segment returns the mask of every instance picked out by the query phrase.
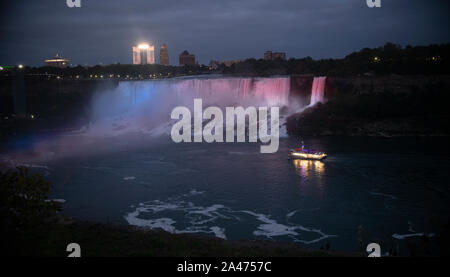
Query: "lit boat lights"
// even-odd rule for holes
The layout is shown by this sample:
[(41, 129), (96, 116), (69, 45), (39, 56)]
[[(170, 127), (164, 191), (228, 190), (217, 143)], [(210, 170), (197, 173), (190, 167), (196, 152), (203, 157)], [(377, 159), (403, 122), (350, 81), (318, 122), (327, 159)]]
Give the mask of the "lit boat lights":
[(328, 156), (324, 153), (311, 153), (295, 152), (291, 152), (291, 156), (295, 158), (305, 159), (318, 160), (324, 159), (324, 158)]

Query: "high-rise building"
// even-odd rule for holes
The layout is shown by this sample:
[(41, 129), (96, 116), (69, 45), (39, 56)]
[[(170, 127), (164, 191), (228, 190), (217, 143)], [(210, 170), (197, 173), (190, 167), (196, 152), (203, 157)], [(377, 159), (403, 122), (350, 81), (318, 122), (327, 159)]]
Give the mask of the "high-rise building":
[(168, 52), (167, 48), (165, 44), (162, 44), (160, 48), (160, 64), (163, 65), (168, 66), (169, 64), (169, 59)]
[(65, 68), (69, 66), (69, 60), (67, 59), (65, 59), (59, 56), (59, 54), (56, 54), (55, 58), (51, 59), (49, 59), (45, 60), (45, 62), (46, 66), (62, 68)]
[(264, 54), (264, 60), (272, 60), (279, 59), (286, 60), (286, 53), (284, 52), (278, 52), (266, 51)]
[(195, 65), (195, 55), (191, 54), (186, 50), (179, 55), (179, 63), (181, 66), (186, 65)]
[(133, 64), (154, 64), (155, 62), (154, 51), (154, 47), (153, 45), (145, 44), (140, 44), (136, 46), (133, 46), (132, 51), (133, 49)]

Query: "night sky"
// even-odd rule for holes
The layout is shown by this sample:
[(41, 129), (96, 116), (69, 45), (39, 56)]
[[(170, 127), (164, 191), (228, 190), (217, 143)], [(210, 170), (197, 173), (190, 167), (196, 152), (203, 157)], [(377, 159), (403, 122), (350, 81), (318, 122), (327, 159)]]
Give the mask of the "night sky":
[(1, 0), (0, 49), (0, 65), (22, 64), (37, 66), (43, 65), (43, 60), (59, 53), (70, 60), (73, 65), (123, 63), (131, 63), (132, 45), (144, 41), (156, 45), (155, 58), (159, 62), (159, 47), (163, 42), (168, 46), (170, 63), (176, 66), (179, 55), (185, 49), (196, 55), (200, 63), (208, 64), (211, 59), (222, 60), (253, 58), (262, 58), (265, 50), (284, 51), (288, 57), (338, 58), (366, 47), (376, 47), (384, 45), (388, 41), (403, 45), (427, 45), (433, 43), (449, 43), (450, 39), (448, 28), (450, 5), (449, 0), (382, 0), (382, 8), (368, 8), (365, 0), (82, 0), (82, 8), (68, 8), (65, 0), (41, 0), (37, 1), (21, 0)]

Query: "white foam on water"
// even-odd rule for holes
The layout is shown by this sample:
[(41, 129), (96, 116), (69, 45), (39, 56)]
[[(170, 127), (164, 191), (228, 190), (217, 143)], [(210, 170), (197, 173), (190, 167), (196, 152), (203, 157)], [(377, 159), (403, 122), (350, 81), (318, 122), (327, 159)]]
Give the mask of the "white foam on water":
[(44, 201), (47, 202), (55, 202), (60, 203), (64, 203), (67, 201), (64, 199), (48, 199)]
[(204, 191), (200, 191), (193, 189), (187, 194), (182, 195), (185, 196), (194, 196), (199, 195), (204, 193)]
[(21, 167), (34, 168), (38, 168), (42, 169), (51, 170), (48, 166), (44, 165), (34, 164), (23, 163), (17, 162), (13, 160), (9, 160), (9, 163), (14, 167)]
[(289, 218), (296, 214), (298, 211), (299, 210), (295, 210), (291, 212), (290, 212), (285, 216), (288, 218)]
[(171, 226), (176, 222), (169, 218), (147, 219), (141, 219), (137, 217), (134, 217), (133, 214), (129, 214), (125, 219), (127, 220), (130, 225), (132, 225), (144, 227), (148, 227), (151, 229), (162, 229), (173, 234), (176, 230), (174, 226)]
[(286, 216), (287, 219), (291, 218), (291, 217), (300, 212), (303, 212), (308, 211), (306, 212), (316, 211), (320, 209), (321, 208), (313, 208), (309, 209), (298, 209), (288, 213)]
[(126, 176), (128, 177), (124, 177), (123, 180), (127, 181), (131, 180), (135, 180), (137, 178), (133, 176)]
[[(402, 234), (396, 234), (396, 233), (391, 236), (394, 238), (402, 240), (405, 239), (412, 237), (421, 237), (425, 235), (424, 233), (418, 233), (406, 234), (400, 235)], [(432, 233), (431, 235), (433, 235)], [(428, 236), (430, 236), (429, 234)]]
[(264, 236), (269, 237), (287, 235), (294, 235), (294, 236), (298, 235), (298, 234), (292, 226), (288, 226), (281, 224), (277, 223), (275, 220), (269, 219), (267, 215), (255, 213), (250, 211), (245, 211), (245, 210), (241, 212), (243, 212), (249, 214), (253, 216), (258, 220), (264, 223), (258, 226), (258, 230), (254, 230), (253, 234), (257, 236)]
[(53, 202), (65, 203), (67, 201), (64, 199), (52, 199)]
[(225, 229), (223, 228), (221, 228), (217, 226), (213, 226), (211, 227), (210, 228), (210, 229), (214, 234), (216, 237), (221, 238), (226, 240), (227, 239), (225, 233)]
[[(276, 236), (290, 236), (296, 241), (301, 242), (305, 244), (309, 244), (313, 243), (332, 237), (336, 237), (336, 235), (329, 235), (324, 233), (318, 229), (313, 229), (307, 228), (301, 225), (291, 225), (291, 226), (278, 223), (277, 221), (271, 219), (267, 216), (263, 214), (260, 214), (249, 211), (241, 211), (254, 216), (260, 221), (264, 223), (258, 226), (258, 229), (252, 233), (256, 236), (265, 236), (269, 238)], [(299, 235), (301, 237), (300, 233), (296, 231), (299, 230), (305, 232), (310, 232), (318, 234), (319, 236), (318, 238), (311, 240), (305, 240), (295, 238)], [(291, 216), (293, 215), (291, 212)]]
[(175, 210), (180, 207), (179, 206), (175, 204), (166, 203), (168, 204), (166, 204), (162, 203), (161, 205), (149, 206), (145, 206), (147, 207), (145, 211), (151, 211), (154, 213), (156, 213), (167, 210)]
[(416, 232), (413, 227), (413, 225), (411, 221), (408, 221), (408, 232), (409, 230), (410, 234), (398, 234), (396, 233), (391, 236), (396, 239), (402, 240), (414, 237), (421, 237), (425, 236), (428, 237), (432, 237), (436, 234), (432, 233), (428, 233), (428, 234), (424, 232)]
[(224, 206), (219, 204), (217, 204), (210, 206), (202, 209), (202, 210), (191, 211), (190, 213), (193, 214), (199, 214), (203, 215), (207, 217), (213, 217), (213, 214), (217, 214), (217, 211), (221, 209), (226, 208)]
[[(305, 227), (300, 225), (289, 222), (285, 224), (280, 223), (264, 214), (246, 210), (234, 210), (221, 204), (215, 204), (208, 206), (197, 206), (191, 201), (185, 199), (202, 194), (205, 192), (193, 189), (188, 193), (178, 196), (170, 198), (166, 201), (156, 200), (140, 203), (138, 207), (130, 206), (135, 210), (125, 215), (125, 220), (130, 224), (144, 227), (155, 228), (160, 228), (172, 233), (209, 233), (219, 238), (227, 239), (226, 232), (226, 228), (222, 224), (228, 225), (232, 224), (247, 225), (251, 226), (254, 222), (250, 221), (243, 221), (240, 216), (244, 214), (251, 216), (259, 223), (255, 230), (251, 231), (253, 227), (248, 228), (253, 236), (264, 236), (268, 238), (283, 236), (287, 236), (294, 241), (309, 244), (317, 242), (330, 237), (336, 237), (336, 235), (328, 235), (318, 229)], [(167, 213), (161, 218), (158, 214), (162, 212), (173, 212), (181, 214), (181, 218), (187, 219), (187, 224), (183, 221), (185, 229), (178, 229), (174, 226), (175, 220), (166, 217)], [(315, 237), (310, 240), (301, 239), (304, 232), (312, 233)], [(299, 210), (286, 214), (287, 219), (292, 216)], [(156, 217), (156, 219), (152, 218), (142, 218), (145, 217)]]
[[(154, 214), (168, 210), (172, 211), (183, 210), (187, 208), (199, 209), (199, 207), (193, 207), (190, 202), (186, 203), (182, 206), (175, 204), (167, 203), (163, 203), (160, 201), (154, 201), (154, 204), (148, 205), (149, 204), (140, 203), (140, 207), (136, 208), (135, 210), (124, 217), (127, 222), (131, 225), (150, 228), (151, 229), (162, 229), (168, 232), (177, 234), (190, 233), (210, 233), (219, 238), (226, 239), (225, 229), (217, 226), (207, 227), (209, 226), (195, 226), (211, 221), (211, 220), (204, 220), (204, 222), (195, 222), (195, 220), (190, 221), (191, 225), (184, 229), (176, 229), (174, 225), (176, 221), (168, 217), (153, 219), (148, 219), (139, 217), (141, 214), (151, 212)], [(209, 207), (204, 209), (204, 212), (199, 213), (204, 215), (211, 216), (212, 221), (217, 218), (210, 213), (220, 207)]]

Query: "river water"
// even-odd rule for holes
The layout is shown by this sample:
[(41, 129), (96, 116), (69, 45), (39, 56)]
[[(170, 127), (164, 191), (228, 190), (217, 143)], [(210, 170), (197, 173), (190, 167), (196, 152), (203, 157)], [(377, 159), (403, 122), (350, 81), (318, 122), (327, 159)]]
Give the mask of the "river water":
[[(170, 138), (170, 110), (177, 105), (192, 106), (193, 98), (203, 98), (205, 105), (254, 105), (287, 107), (293, 112), (303, 104), (290, 101), (289, 77), (263, 78), (197, 78), (163, 81), (121, 82), (116, 90), (99, 93), (92, 101), (92, 124), (75, 133), (15, 139), (10, 146), (12, 154), (3, 154), (0, 158), (31, 167), (44, 175), (54, 185), (50, 197), (65, 200), (63, 213), (80, 219), (127, 224), (152, 228), (161, 228), (172, 233), (196, 233), (228, 239), (265, 239), (297, 243), (305, 247), (317, 249), (327, 244), (334, 250), (351, 251), (358, 249), (358, 239), (363, 238), (364, 243), (379, 242), (383, 253), (391, 249), (404, 254), (407, 242), (424, 235), (431, 237), (438, 231), (431, 221), (436, 218), (447, 220), (449, 213), (449, 184), (450, 152), (447, 138), (396, 138), (340, 137), (303, 138), (306, 146), (326, 153), (330, 156), (324, 161), (288, 160), (288, 150), (299, 146), (300, 139), (282, 136), (278, 152), (271, 154), (260, 154), (260, 143), (174, 143)], [(324, 101), (325, 77), (318, 77), (313, 80), (312, 103)]]
[(154, 139), (149, 145), (147, 136), (128, 136), (123, 135), (94, 142), (95, 146), (84, 145), (88, 152), (61, 157), (55, 156), (33, 166), (34, 170), (42, 172), (53, 185), (52, 198), (65, 199), (64, 214), (82, 219), (159, 228), (175, 233), (196, 233), (228, 239), (266, 239), (298, 243), (305, 247), (318, 248), (328, 243), (335, 250), (352, 251), (357, 249), (358, 227), (362, 226), (369, 241), (380, 243), (383, 249), (404, 247), (405, 242), (422, 234), (432, 237), (435, 231), (430, 221), (433, 216), (446, 218), (449, 213), (449, 199), (448, 172), (450, 161), (446, 138), (394, 138), (346, 137), (306, 138), (305, 143), (308, 147), (327, 152), (330, 156), (323, 161), (288, 160), (287, 155), (289, 149), (298, 146), (298, 141), (291, 138), (281, 139), (279, 151), (273, 154), (261, 154), (259, 143), (174, 143), (168, 138)]

